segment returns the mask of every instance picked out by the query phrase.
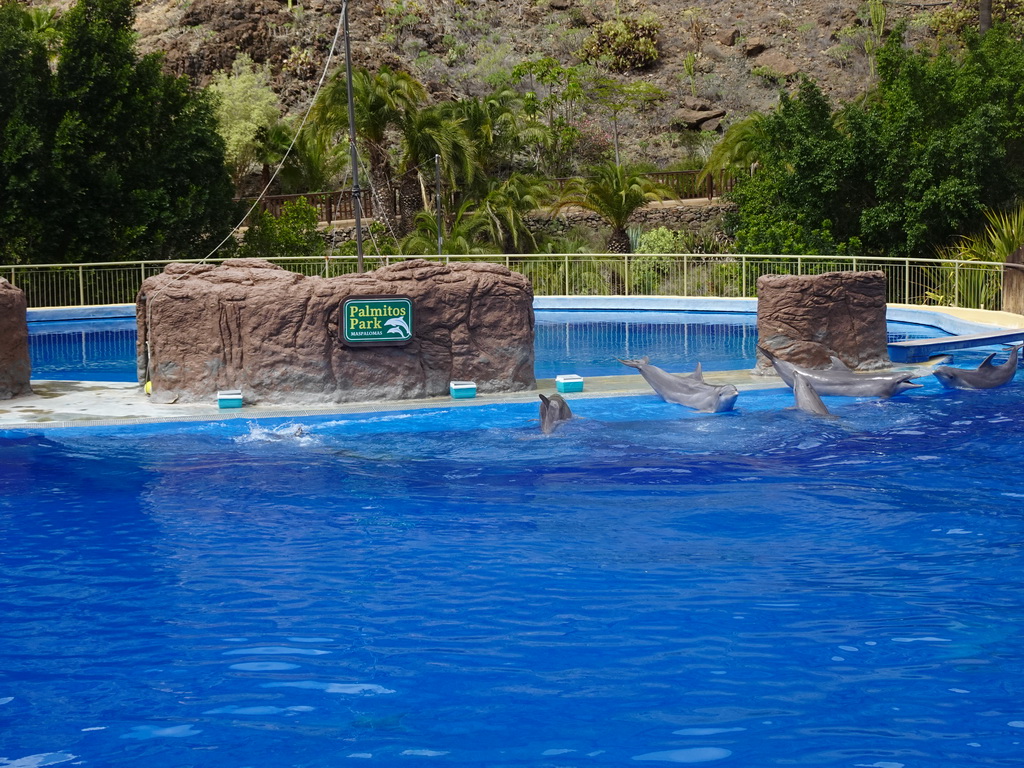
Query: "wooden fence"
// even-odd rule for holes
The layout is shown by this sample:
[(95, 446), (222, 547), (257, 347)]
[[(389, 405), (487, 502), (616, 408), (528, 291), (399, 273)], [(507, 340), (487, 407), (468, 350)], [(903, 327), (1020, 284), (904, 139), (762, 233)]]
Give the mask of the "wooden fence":
[[(331, 192), (305, 193), (300, 194), (265, 196), (259, 201), (258, 210), (271, 213), (274, 217), (280, 217), (286, 203), (303, 198), (317, 210), (318, 221), (327, 223), (355, 219), (354, 202), (351, 190), (339, 190)], [(360, 198), (362, 209), (361, 215), (368, 218), (373, 216), (372, 198), (369, 188), (361, 193)], [(252, 198), (239, 200), (251, 205), (257, 201)]]

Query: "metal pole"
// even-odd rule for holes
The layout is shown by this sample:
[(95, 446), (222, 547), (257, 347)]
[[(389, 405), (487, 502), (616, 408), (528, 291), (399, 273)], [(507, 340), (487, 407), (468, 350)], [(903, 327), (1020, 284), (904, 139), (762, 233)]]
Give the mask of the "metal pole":
[(440, 164), (440, 159), (439, 154), (435, 154), (435, 185), (436, 207), (437, 229), (437, 242), (438, 256), (441, 258), (443, 249), (443, 223), (442, 212), (441, 189)]
[(358, 154), (356, 144), (356, 135), (350, 41), (349, 35), (348, 0), (343, 3), (343, 22), (349, 127), (350, 156), (353, 182), (352, 190), (353, 208), (355, 224), (355, 237), (357, 256), (357, 273), (363, 273), (363, 257), (361, 219), (361, 192), (359, 184), (358, 163)]

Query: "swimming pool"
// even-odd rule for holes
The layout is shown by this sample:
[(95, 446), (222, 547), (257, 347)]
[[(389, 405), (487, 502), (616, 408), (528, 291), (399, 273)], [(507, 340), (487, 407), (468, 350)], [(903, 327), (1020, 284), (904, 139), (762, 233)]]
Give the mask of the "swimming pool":
[(340, 765), (581, 766), (661, 765), (942, 767), (1020, 765), (1024, 735), (1023, 489), (1018, 478), (1024, 451), (1020, 383), (987, 392), (946, 392), (928, 378), (926, 387), (887, 401), (828, 399), (839, 420), (819, 420), (791, 410), (789, 392), (743, 393), (733, 414), (703, 416), (649, 397), (571, 400), (579, 418), (543, 438), (532, 405), (486, 406), (303, 420), (0, 432), (0, 601), (0, 753), (2, 766), (84, 765), (225, 768)]
[[(747, 313), (700, 312), (540, 311), (536, 312), (536, 376), (543, 379), (574, 372), (582, 376), (619, 375), (628, 372), (615, 358), (648, 355), (660, 366), (672, 370), (690, 370), (700, 361), (706, 370), (735, 370), (753, 367), (756, 349), (756, 315)], [(136, 330), (134, 318), (85, 321), (30, 322), (30, 350), (34, 379), (111, 381), (136, 382)], [(927, 326), (903, 322), (889, 322), (889, 341), (940, 336), (943, 332)]]

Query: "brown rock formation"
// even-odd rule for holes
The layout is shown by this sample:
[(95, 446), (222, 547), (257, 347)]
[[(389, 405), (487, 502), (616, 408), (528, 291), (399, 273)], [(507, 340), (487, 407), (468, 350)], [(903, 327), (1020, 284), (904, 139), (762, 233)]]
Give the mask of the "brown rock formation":
[[(148, 375), (154, 398), (161, 402), (214, 401), (218, 390), (241, 389), (246, 403), (330, 403), (367, 400), (390, 400), (447, 394), (450, 380), (475, 380), (480, 393), (534, 389), (533, 289), (528, 279), (499, 265), (479, 263), (446, 265), (422, 260), (408, 261), (368, 273), (334, 278), (306, 277), (257, 259), (235, 259), (218, 266), (173, 264), (143, 283), (137, 304), (139, 379), (147, 381), (146, 342), (149, 346)], [(341, 306), (348, 296), (403, 295), (413, 298), (414, 338), (405, 346), (351, 348), (341, 344)]]
[[(886, 277), (882, 271), (864, 272), (836, 272), (810, 276), (782, 275), (766, 275), (758, 278), (758, 327), (759, 343), (781, 359), (809, 368), (828, 367), (832, 355), (836, 356), (852, 369), (871, 370), (888, 366), (886, 315)], [(766, 357), (758, 352), (756, 373), (770, 373), (771, 367)]]
[(30, 382), (31, 366), (29, 353), (26, 302), (24, 293), (5, 279), (0, 278), (0, 401), (22, 395), (32, 393)]

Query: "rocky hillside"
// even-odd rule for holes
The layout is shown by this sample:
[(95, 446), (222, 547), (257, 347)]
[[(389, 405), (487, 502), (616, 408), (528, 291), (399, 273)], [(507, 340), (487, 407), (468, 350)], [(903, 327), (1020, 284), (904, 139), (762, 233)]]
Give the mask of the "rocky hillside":
[[(521, 60), (549, 55), (566, 64), (579, 62), (576, 52), (601, 21), (650, 13), (660, 22), (658, 61), (647, 69), (616, 76), (625, 81), (639, 78), (662, 88), (670, 97), (640, 115), (622, 114), (620, 126), (629, 158), (666, 165), (713, 143), (710, 133), (756, 110), (764, 111), (777, 102), (780, 88), (790, 87), (801, 73), (811, 76), (836, 100), (852, 99), (870, 83), (871, 74), (865, 50), (872, 24), (868, 3), (855, 0), (483, 0), (351, 0), (353, 63), (373, 69), (384, 63), (408, 69), (439, 98), (485, 93), (494, 80)], [(229, 67), (239, 51), (271, 66), (283, 107), (296, 111), (306, 104), (324, 65), (341, 13), (341, 0), (140, 0), (136, 14), (141, 52), (164, 51), (167, 69), (205, 84), (214, 72)], [(884, 1), (886, 30), (902, 18), (910, 19), (913, 35), (928, 35), (928, 4)], [(71, 0), (30, 0), (30, 4), (68, 6)]]

